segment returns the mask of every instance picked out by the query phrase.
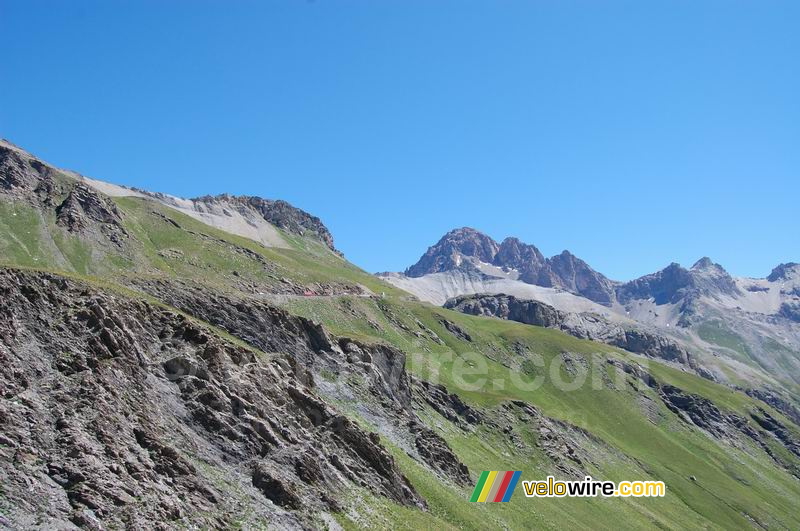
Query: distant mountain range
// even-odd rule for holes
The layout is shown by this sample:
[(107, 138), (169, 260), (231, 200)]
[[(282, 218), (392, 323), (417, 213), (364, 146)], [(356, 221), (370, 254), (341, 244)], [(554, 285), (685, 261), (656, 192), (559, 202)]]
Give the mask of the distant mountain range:
[(510, 236), (499, 243), (480, 231), (465, 227), (448, 232), (403, 273), (383, 273), (380, 277), (428, 302), (442, 304), (454, 297), (472, 294), (503, 294), (546, 303), (561, 311), (598, 314), (615, 322), (633, 324), (649, 332), (656, 332), (677, 341), (696, 356), (704, 370), (720, 381), (763, 380), (794, 385), (800, 382), (800, 263), (779, 264), (765, 279), (733, 277), (720, 265), (705, 256), (688, 269), (674, 262), (658, 272), (625, 282), (611, 280), (568, 251), (548, 258), (535, 247)]

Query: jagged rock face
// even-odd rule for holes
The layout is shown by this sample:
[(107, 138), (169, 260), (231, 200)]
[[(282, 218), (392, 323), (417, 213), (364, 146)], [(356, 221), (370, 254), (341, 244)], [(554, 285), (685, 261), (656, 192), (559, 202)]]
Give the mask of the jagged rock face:
[[(374, 434), (367, 433), (319, 399), (304, 367), (294, 357), (279, 354), (268, 357), (228, 341), (177, 313), (49, 274), (0, 270), (0, 416), (3, 426), (0, 465), (4, 496), (12, 512), (4, 515), (22, 527), (150, 528), (159, 521), (164, 528), (180, 526), (210, 528), (231, 527), (235, 521), (251, 527), (267, 521), (282, 528), (310, 527), (312, 512), (341, 510), (342, 497), (355, 483), (404, 505), (425, 506)], [(302, 340), (285, 348), (299, 350)]]
[(609, 305), (614, 299), (614, 283), (602, 275), (593, 270), (586, 262), (576, 257), (567, 251), (563, 251), (562, 253), (549, 259), (551, 274), (558, 282), (556, 286), (581, 295), (600, 304)]
[(444, 235), (437, 244), (429, 248), (416, 264), (408, 268), (404, 274), (413, 277), (418, 277), (427, 274), (447, 271), (461, 267), (464, 263), (462, 256), (471, 257), (486, 263), (491, 263), (498, 249), (497, 243), (485, 234), (470, 228), (465, 227), (451, 231)]
[(750, 396), (756, 398), (773, 407), (785, 415), (796, 424), (800, 425), (800, 408), (788, 401), (771, 390), (767, 389), (746, 389), (745, 392)]
[(542, 254), (535, 246), (526, 244), (513, 237), (504, 239), (492, 260), (493, 263), (512, 269), (516, 269), (520, 271), (522, 276), (528, 277), (531, 283), (538, 282), (540, 272), (546, 268), (546, 259)]
[(72, 231), (79, 231), (94, 222), (100, 223), (121, 225), (121, 215), (113, 201), (100, 195), (82, 183), (78, 183), (70, 192), (68, 196), (57, 209), (57, 222)]
[(404, 408), (410, 404), (410, 393), (408, 377), (405, 371), (405, 354), (390, 345), (366, 344), (353, 339), (332, 337), (320, 324), (303, 317), (294, 316), (283, 310), (260, 301), (235, 299), (228, 296), (192, 286), (178, 285), (162, 280), (137, 280), (131, 285), (186, 313), (220, 328), (262, 351), (288, 353), (301, 365), (312, 371), (323, 369), (339, 369), (342, 365), (355, 364), (366, 374), (371, 386), (376, 393), (389, 398)]
[(502, 294), (498, 295), (467, 295), (448, 300), (443, 307), (472, 315), (494, 316), (503, 319), (511, 320), (531, 325), (552, 328), (558, 328), (566, 319), (566, 313), (557, 310), (551, 306), (534, 300), (525, 300), (510, 296)]
[(677, 263), (673, 263), (666, 268), (659, 272), (644, 276), (620, 286), (617, 291), (617, 298), (624, 303), (632, 299), (645, 299), (654, 298), (657, 304), (676, 303), (692, 285), (691, 277), (688, 271)]
[(557, 329), (579, 338), (600, 341), (636, 353), (655, 358), (667, 360), (686, 365), (694, 369), (698, 368), (689, 351), (673, 340), (662, 335), (642, 329), (621, 326), (594, 314), (579, 314), (560, 311), (549, 305), (538, 301), (521, 299), (503, 294), (497, 295), (480, 294), (463, 296), (448, 300), (443, 307), (473, 315), (492, 316), (515, 321), (531, 325)]
[(10, 195), (13, 200), (24, 201), (43, 211), (54, 211), (57, 224), (70, 232), (83, 235), (97, 242), (107, 241), (120, 246), (128, 234), (123, 226), (122, 217), (114, 202), (82, 183), (64, 177), (56, 179), (57, 170), (24, 153), (0, 144), (0, 194)]
[(339, 381), (346, 381), (349, 375), (366, 381), (368, 390), (380, 405), (380, 411), (373, 413), (390, 420), (393, 425), (408, 427), (404, 434), (415, 440), (419, 458), (434, 470), (459, 484), (464, 483), (468, 469), (458, 459), (444, 440), (435, 433), (422, 430), (414, 409), (410, 378), (405, 369), (407, 356), (401, 351), (387, 344), (367, 344), (354, 339), (333, 337), (319, 324), (302, 317), (295, 316), (260, 301), (234, 299), (228, 296), (163, 281), (138, 281), (134, 286), (191, 315), (220, 328), (266, 352), (282, 351), (290, 354), (296, 363), (316, 375), (323, 371), (339, 376)]
[(688, 270), (675, 263), (656, 273), (644, 276), (617, 287), (617, 298), (620, 302), (625, 303), (634, 299), (654, 299), (656, 304), (676, 303), (701, 295), (736, 295), (741, 294), (733, 279), (722, 267), (707, 258), (703, 258)]
[(690, 270), (690, 274), (693, 280), (695, 286), (702, 294), (711, 295), (719, 294), (733, 296), (741, 294), (734, 280), (728, 272), (720, 265), (711, 261), (708, 257), (704, 257), (694, 264)]
[(336, 252), (332, 234), (319, 218), (291, 205), (287, 202), (282, 200), (270, 200), (252, 196), (233, 196), (224, 194), (216, 196), (203, 196), (192, 200), (196, 202), (207, 203), (220, 203), (227, 204), (234, 208), (249, 208), (254, 210), (268, 222), (288, 232), (302, 236), (312, 235), (321, 241), (332, 250)]
[(40, 161), (24, 154), (24, 153), (0, 144), (0, 194), (6, 194), (17, 200), (23, 200), (33, 204), (40, 204), (53, 207), (53, 198), (58, 193), (57, 186), (53, 178), (53, 171)]
[(792, 262), (788, 263), (780, 264), (773, 269), (767, 279), (768, 281), (773, 282), (788, 280), (795, 278), (800, 278), (800, 264)]
[(11, 149), (0, 146), (0, 189), (8, 192), (28, 188), (31, 182), (28, 174), (33, 170), (22, 158), (19, 154)]
[(114, 243), (121, 244), (123, 239), (129, 235), (123, 225), (121, 214), (112, 200), (101, 195), (81, 182), (77, 183), (69, 193), (67, 197), (56, 209), (57, 224), (74, 233), (85, 233), (100, 230)]
[(614, 295), (614, 283), (588, 266), (585, 262), (566, 251), (551, 258), (545, 258), (535, 246), (523, 243), (518, 238), (508, 237), (499, 245), (489, 236), (470, 228), (463, 228), (449, 232), (435, 245), (429, 248), (416, 264), (407, 269), (405, 275), (412, 277), (419, 277), (428, 274), (450, 271), (458, 269), (474, 270), (477, 266), (475, 261), (492, 265), (507, 271), (516, 270), (519, 280), (527, 283), (547, 287), (557, 287), (586, 297), (601, 304), (611, 305)]
[(796, 302), (786, 302), (781, 305), (779, 312), (780, 316), (795, 322), (800, 323), (800, 303)]

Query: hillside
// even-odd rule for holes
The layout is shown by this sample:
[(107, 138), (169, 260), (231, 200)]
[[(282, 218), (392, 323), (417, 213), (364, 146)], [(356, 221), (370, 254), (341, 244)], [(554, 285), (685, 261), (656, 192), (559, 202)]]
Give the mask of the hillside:
[(677, 342), (694, 356), (698, 373), (732, 386), (748, 389), (753, 393), (773, 395), (776, 399), (800, 407), (800, 325), (795, 309), (800, 306), (800, 266), (794, 263), (780, 264), (763, 279), (733, 277), (720, 265), (704, 256), (688, 269), (674, 263), (657, 272), (626, 282), (612, 281), (567, 251), (547, 259), (537, 248), (508, 237), (500, 244), (475, 229), (463, 228), (450, 231), (424, 253), (418, 262), (402, 273), (381, 273), (379, 277), (425, 301), (440, 305), (460, 296), (477, 294), (506, 295), (545, 303), (565, 312), (596, 316), (619, 327), (636, 328), (646, 334), (662, 336), (665, 341)]
[[(466, 314), (432, 305), (354, 266), (337, 253), (323, 222), (283, 202), (226, 196), (187, 200), (110, 185), (56, 168), (9, 144), (0, 145), (0, 384), (0, 479), (0, 523), (11, 528), (199, 527), (204, 528), (441, 528), (494, 529), (579, 526), (603, 529), (800, 527), (800, 425), (764, 400), (694, 374), (693, 370), (543, 327)], [(470, 495), (482, 470), (521, 470), (523, 478), (662, 479), (668, 487), (665, 498), (527, 499), (519, 492), (506, 504), (469, 503)], [(562, 270), (557, 260), (545, 267), (555, 276)]]

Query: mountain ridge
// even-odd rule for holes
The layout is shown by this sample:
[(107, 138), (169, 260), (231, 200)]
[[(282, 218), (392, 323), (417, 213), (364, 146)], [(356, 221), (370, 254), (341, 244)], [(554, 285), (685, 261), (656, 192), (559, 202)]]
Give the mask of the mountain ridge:
[[(739, 528), (749, 526), (796, 528), (800, 448), (794, 394), (758, 381), (725, 386), (697, 376), (690, 365), (696, 353), (646, 334), (629, 332), (634, 320), (564, 289), (536, 286), (509, 278), (519, 273), (478, 260), (449, 272), (424, 275), (421, 279), (456, 273), (477, 287), (498, 279), (581, 311), (581, 315), (546, 309), (538, 303), (506, 302), (553, 313), (576, 337), (558, 329), (478, 317), (427, 304), (350, 264), (302, 223), (297, 234), (273, 225), (251, 206), (225, 197), (194, 201), (112, 185), (18, 156), (0, 160), (0, 436), (0, 526), (15, 528), (259, 528), (266, 524), (288, 529), (394, 528), (437, 529), (515, 529), (530, 526), (530, 507), (520, 494), (499, 509), (468, 502), (481, 469), (521, 470), (526, 477), (600, 478), (617, 481), (632, 477), (665, 481), (667, 495), (655, 503), (585, 503), (536, 505), (538, 523), (584, 527)], [(795, 284), (785, 280), (741, 285), (742, 291), (772, 301)], [(567, 256), (539, 266), (565, 283), (580, 275), (580, 266)], [(512, 241), (505, 244), (509, 262), (536, 253)], [(584, 336), (616, 342), (645, 355), (635, 354)], [(594, 374), (581, 386), (580, 374)], [(468, 382), (459, 366), (467, 362)]]
[[(800, 265), (792, 262), (776, 266), (765, 279), (732, 277), (721, 265), (704, 255), (688, 268), (674, 262), (655, 272), (625, 282), (610, 280), (567, 250), (547, 259), (537, 248), (514, 237), (507, 237), (500, 244), (476, 229), (462, 228), (448, 232), (403, 274), (382, 274), (381, 278), (434, 304), (443, 304), (453, 297), (478, 294), (504, 294), (546, 303), (566, 312), (593, 312), (622, 324), (633, 321), (659, 331), (661, 335), (677, 340), (686, 349), (704, 354), (699, 357), (701, 364), (710, 366), (715, 378), (730, 380), (730, 371), (743, 375), (742, 358), (757, 371), (767, 371), (757, 378), (777, 378), (792, 386), (800, 382), (800, 286)], [(586, 305), (582, 300), (600, 305), (596, 309)]]

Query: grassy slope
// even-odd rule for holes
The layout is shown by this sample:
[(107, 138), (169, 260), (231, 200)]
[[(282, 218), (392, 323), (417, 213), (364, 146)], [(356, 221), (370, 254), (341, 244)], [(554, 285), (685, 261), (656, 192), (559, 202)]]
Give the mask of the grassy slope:
[[(766, 455), (752, 447), (747, 452), (717, 443), (697, 430), (690, 430), (676, 421), (655, 425), (637, 408), (635, 390), (592, 389), (589, 385), (570, 392), (560, 391), (549, 381), (533, 392), (517, 389), (509, 383), (509, 370), (498, 362), (487, 360), (488, 382), (502, 381), (504, 386), (490, 384), (479, 391), (460, 390), (451, 379), (453, 360), (472, 351), (486, 351), (497, 357), (497, 349), (520, 341), (549, 361), (564, 351), (588, 357), (634, 357), (604, 345), (578, 340), (555, 331), (487, 318), (477, 318), (419, 304), (397, 302), (411, 318), (417, 318), (447, 341), (447, 346), (415, 344), (430, 349), (410, 369), (424, 377), (435, 371), (443, 383), (473, 404), (490, 407), (513, 398), (534, 404), (547, 414), (583, 427), (626, 455), (630, 459), (602, 465), (599, 477), (617, 480), (629, 478), (663, 479), (668, 487), (668, 496), (662, 500), (525, 500), (518, 494), (508, 508), (482, 507), (466, 503), (467, 491), (456, 495), (440, 486), (425, 489), (427, 473), (410, 467), (409, 474), (423, 485), (423, 492), (443, 511), (452, 511), (454, 523), (468, 523), (470, 528), (488, 525), (486, 511), (491, 511), (493, 523), (522, 523), (535, 510), (542, 522), (553, 526), (562, 521), (602, 527), (637, 527), (645, 523), (669, 527), (698, 527), (704, 519), (723, 527), (747, 527), (746, 512), (761, 523), (794, 528), (800, 523), (793, 511), (800, 494), (797, 480), (777, 469)], [(439, 430), (472, 471), (491, 469), (523, 469), (523, 477), (543, 479), (550, 464), (533, 456), (520, 456), (496, 434), (482, 433), (478, 438), (452, 430)], [(745, 416), (755, 405), (749, 397), (696, 377), (652, 362), (649, 368), (657, 379), (711, 399), (721, 408)], [(327, 316), (337, 316), (330, 324), (342, 334), (366, 333), (361, 321), (352, 321), (350, 329), (341, 322), (343, 313), (319, 306), (338, 304), (334, 301), (299, 301), (291, 306), (295, 311), (325, 320)], [(443, 315), (473, 335), (474, 343), (462, 342), (446, 332), (437, 320)], [(393, 332), (375, 332), (374, 337), (407, 347), (408, 343), (392, 341)], [(659, 401), (649, 389), (640, 386), (640, 391)], [(446, 424), (440, 417), (430, 424)], [(373, 301), (359, 301), (365, 307)]]
[[(390, 525), (484, 528), (579, 525), (603, 528), (631, 527), (748, 527), (746, 513), (765, 525), (800, 528), (796, 508), (800, 495), (798, 481), (776, 467), (763, 451), (752, 447), (738, 448), (720, 443), (681, 423), (660, 405), (664, 417), (654, 423), (644, 415), (637, 401), (643, 393), (658, 405), (658, 399), (645, 386), (593, 390), (589, 385), (570, 392), (559, 390), (548, 378), (539, 389), (526, 391), (511, 385), (508, 366), (516, 368), (523, 362), (513, 348), (515, 344), (542, 356), (548, 364), (564, 351), (589, 359), (632, 356), (603, 345), (578, 340), (555, 331), (496, 320), (463, 315), (408, 300), (406, 294), (380, 281), (327, 251), (320, 243), (288, 236), (292, 249), (268, 249), (252, 241), (219, 231), (161, 205), (135, 198), (116, 199), (133, 239), (125, 250), (94, 254), (82, 241), (56, 227), (53, 220), (21, 205), (0, 204), (0, 260), (6, 263), (80, 273), (113, 282), (118, 274), (166, 276), (198, 280), (215, 289), (234, 290), (234, 280), (244, 279), (268, 287), (287, 277), (298, 283), (329, 282), (358, 283), (386, 296), (382, 299), (353, 297), (303, 298), (288, 301), (289, 310), (324, 322), (334, 333), (394, 344), (409, 354), (409, 370), (426, 379), (437, 373), (442, 383), (474, 405), (491, 409), (512, 398), (530, 402), (547, 415), (581, 426), (604, 441), (593, 471), (601, 479), (663, 479), (668, 487), (665, 499), (526, 500), (519, 490), (510, 504), (468, 504), (468, 490), (447, 485), (390, 444), (402, 468), (431, 505), (430, 514), (411, 511), (361, 493), (359, 502), (375, 509), (359, 517), (339, 515), (343, 523)], [(539, 479), (554, 469), (547, 456), (517, 449), (502, 434), (483, 428), (468, 436), (430, 410), (422, 415), (446, 439), (474, 474), (483, 469), (522, 469), (524, 478)], [(674, 369), (651, 363), (650, 370), (658, 379), (712, 399), (720, 408), (746, 416), (756, 405), (749, 397)], [(464, 361), (475, 364), (485, 363), (489, 384), (475, 391), (456, 385), (452, 367)], [(470, 343), (449, 334), (439, 321), (443, 317), (458, 324), (474, 338)], [(512, 426), (524, 439), (534, 441), (537, 435), (521, 422)], [(432, 340), (418, 323), (437, 334), (444, 344)], [(243, 248), (262, 256), (265, 262), (241, 252)], [(181, 228), (166, 222), (155, 212), (173, 219)], [(600, 366), (611, 376), (611, 368), (601, 360)]]

